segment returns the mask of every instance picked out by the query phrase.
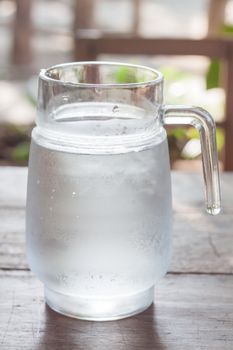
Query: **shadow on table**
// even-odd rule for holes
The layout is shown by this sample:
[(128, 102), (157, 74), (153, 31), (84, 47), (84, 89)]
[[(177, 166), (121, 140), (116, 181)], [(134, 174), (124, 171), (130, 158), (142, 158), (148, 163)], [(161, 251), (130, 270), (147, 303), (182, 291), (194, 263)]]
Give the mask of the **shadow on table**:
[(108, 322), (94, 322), (77, 320), (57, 314), (46, 305), (45, 308), (45, 320), (41, 327), (39, 340), (37, 350), (87, 350), (134, 350), (138, 349), (143, 350), (165, 350), (166, 346), (164, 346), (158, 333), (155, 317), (156, 317), (155, 307), (151, 306), (149, 309), (142, 313), (133, 317), (121, 320)]

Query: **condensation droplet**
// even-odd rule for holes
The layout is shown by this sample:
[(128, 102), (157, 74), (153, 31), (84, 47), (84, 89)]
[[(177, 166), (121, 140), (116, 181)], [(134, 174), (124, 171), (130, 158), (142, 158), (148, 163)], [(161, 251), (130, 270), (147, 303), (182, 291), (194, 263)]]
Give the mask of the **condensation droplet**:
[(55, 193), (56, 190), (54, 189), (52, 189), (52, 193)]
[(79, 215), (77, 215), (76, 218), (79, 219)]
[(41, 184), (40, 183), (40, 180), (39, 179), (36, 181), (37, 185)]
[(101, 95), (102, 92), (101, 89), (97, 88), (95, 88), (95, 93), (99, 95)]
[(64, 283), (66, 284), (68, 279), (68, 276), (67, 275), (63, 273), (59, 273), (56, 277), (59, 282)]
[(49, 207), (49, 211), (52, 212), (53, 211), (53, 207)]
[(112, 110), (113, 113), (119, 112), (119, 107), (116, 105), (115, 105)]
[(127, 130), (127, 127), (124, 127), (122, 131), (122, 134), (126, 134)]
[(51, 195), (50, 198), (52, 201), (54, 198), (54, 196)]
[(74, 190), (72, 193), (72, 194), (73, 199), (76, 195), (76, 192)]

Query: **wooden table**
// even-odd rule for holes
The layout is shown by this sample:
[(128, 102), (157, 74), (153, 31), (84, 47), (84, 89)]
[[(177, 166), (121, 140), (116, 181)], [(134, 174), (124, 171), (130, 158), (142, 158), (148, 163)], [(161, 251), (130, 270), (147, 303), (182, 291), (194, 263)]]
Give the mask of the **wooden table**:
[(222, 185), (223, 209), (221, 216), (212, 217), (205, 214), (203, 207), (203, 189), (201, 175), (189, 173), (173, 173), (174, 219), (174, 245), (173, 260), (169, 272), (156, 288), (155, 305), (140, 315), (119, 321), (101, 323), (75, 320), (56, 314), (45, 305), (43, 299), (43, 288), (41, 284), (29, 270), (25, 258), (24, 225), (26, 182), (27, 170), (23, 168), (0, 168), (0, 316), (0, 350), (7, 350), (132, 350), (150, 350), (154, 349), (185, 350), (194, 349), (223, 350), (233, 350), (233, 174), (222, 174)]

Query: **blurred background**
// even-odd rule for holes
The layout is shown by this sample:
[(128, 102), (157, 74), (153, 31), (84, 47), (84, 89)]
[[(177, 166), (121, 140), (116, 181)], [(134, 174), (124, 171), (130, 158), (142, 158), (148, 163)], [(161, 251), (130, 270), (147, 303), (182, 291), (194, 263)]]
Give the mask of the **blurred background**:
[[(233, 123), (230, 118), (233, 100), (233, 0), (197, 0), (193, 1), (179, 0), (0, 0), (0, 165), (27, 165), (31, 130), (34, 123), (36, 111), (37, 76), (40, 69), (55, 64), (82, 59), (120, 61), (143, 64), (159, 69), (165, 75), (165, 102), (171, 104), (189, 104), (201, 106), (211, 112), (217, 124), (217, 143), (222, 169), (233, 170)], [(195, 170), (200, 168), (200, 145), (197, 133), (193, 128), (182, 128), (168, 129), (172, 168), (177, 169)], [(129, 45), (124, 44), (127, 38)], [(135, 44), (138, 48), (135, 55)], [(195, 50), (192, 49), (195, 40)]]

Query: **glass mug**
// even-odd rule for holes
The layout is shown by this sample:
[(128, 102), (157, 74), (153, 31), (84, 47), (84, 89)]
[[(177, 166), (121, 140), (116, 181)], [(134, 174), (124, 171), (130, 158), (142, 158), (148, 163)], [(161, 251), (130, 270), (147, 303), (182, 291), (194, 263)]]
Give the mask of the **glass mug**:
[(154, 285), (167, 271), (171, 254), (171, 240), (172, 218), (170, 168), (166, 132), (163, 125), (178, 124), (190, 124), (197, 128), (200, 134), (206, 195), (206, 209), (212, 215), (218, 214), (220, 210), (220, 197), (218, 163), (216, 147), (215, 124), (210, 114), (201, 108), (163, 105), (163, 78), (160, 72), (143, 66), (103, 62), (79, 62), (55, 66), (40, 72), (39, 83), (37, 126), (33, 129), (29, 165), (26, 224), (28, 261), (32, 270), (45, 285), (45, 296), (47, 304), (59, 313), (78, 318), (93, 320), (108, 320), (124, 318), (141, 312), (150, 306), (154, 297)]

